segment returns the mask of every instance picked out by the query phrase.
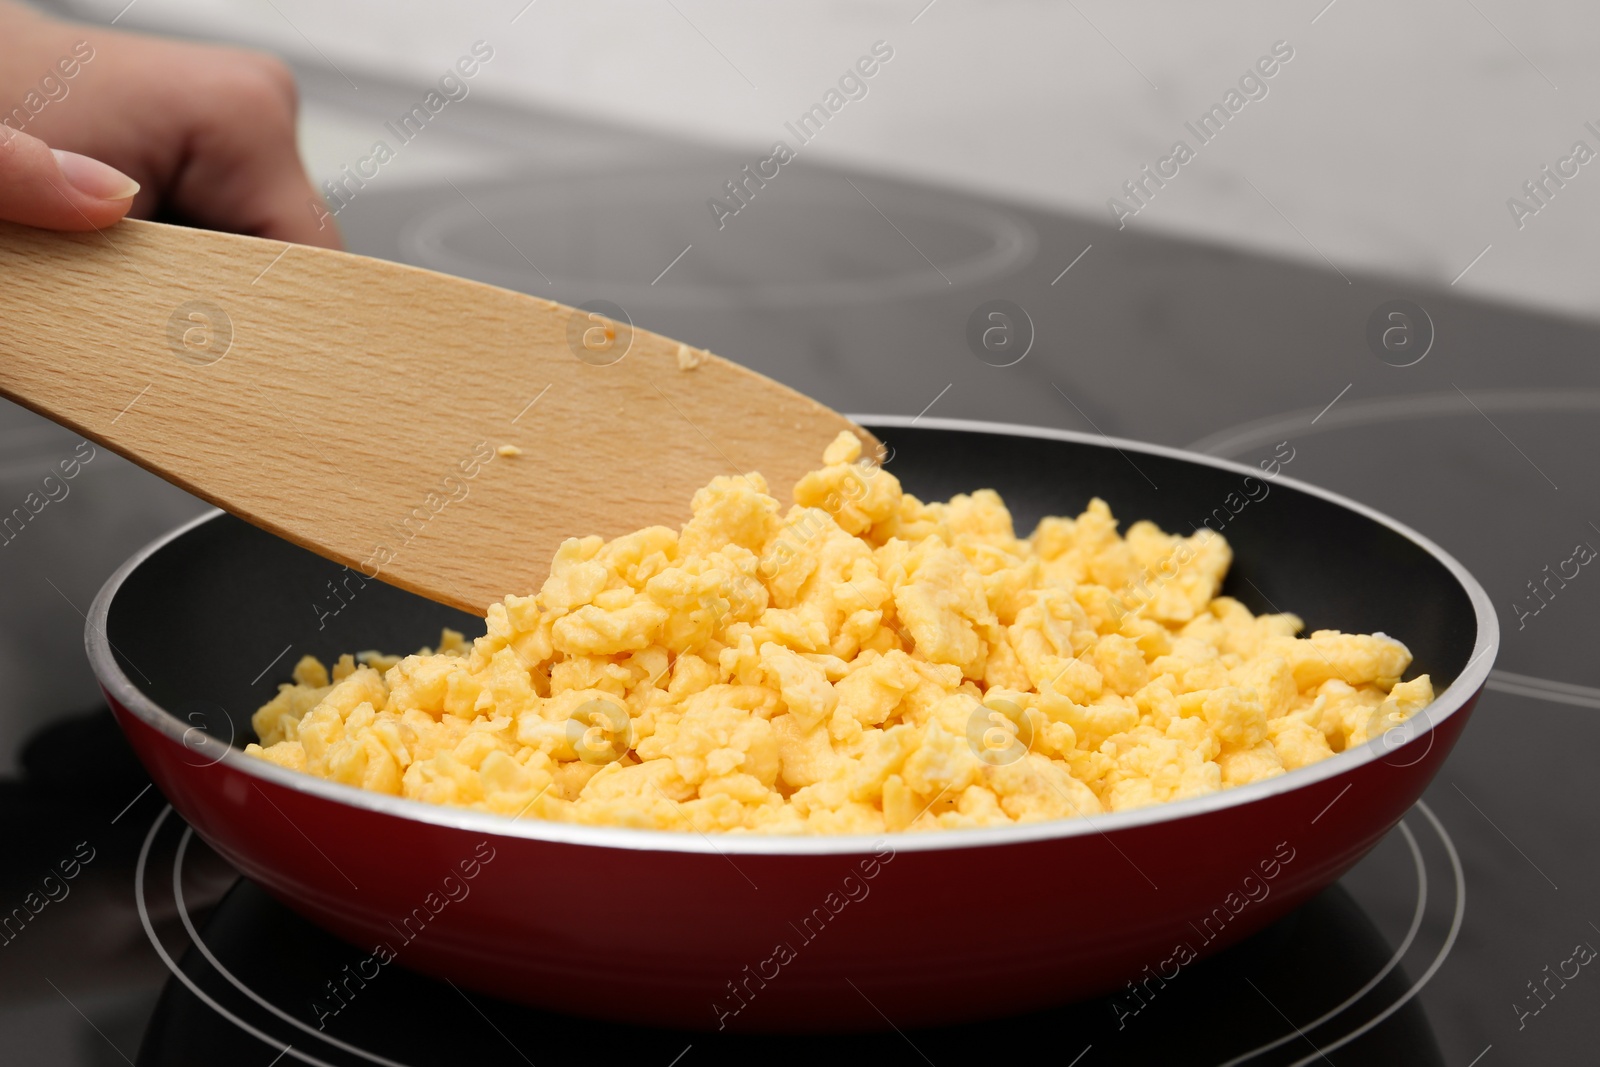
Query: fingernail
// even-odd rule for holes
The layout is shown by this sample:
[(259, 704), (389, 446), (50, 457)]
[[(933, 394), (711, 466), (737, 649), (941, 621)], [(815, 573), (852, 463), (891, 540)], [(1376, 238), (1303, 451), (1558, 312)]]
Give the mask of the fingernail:
[(62, 175), (77, 191), (94, 198), (104, 200), (119, 200), (132, 198), (140, 191), (140, 185), (122, 172), (102, 162), (86, 156), (61, 150), (52, 150)]

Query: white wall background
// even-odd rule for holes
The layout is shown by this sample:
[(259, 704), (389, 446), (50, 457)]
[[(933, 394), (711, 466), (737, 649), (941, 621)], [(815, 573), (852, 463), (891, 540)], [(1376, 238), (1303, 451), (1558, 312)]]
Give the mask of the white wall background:
[[(1600, 7), (1565, 0), (1519, 3), (1508, 0), (1333, 0), (1114, 3), (1103, 0), (851, 0), (780, 4), (714, 0), (484, 0), (447, 4), (413, 0), (135, 0), (118, 24), (259, 44), (306, 63), (337, 66), (358, 83), (364, 70), (428, 81), (479, 37), (499, 51), (475, 89), (504, 98), (734, 145), (764, 146), (876, 39), (892, 42), (896, 57), (808, 152), (1083, 213), (1104, 211), (1107, 198), (1144, 163), (1152, 162), (1276, 40), (1289, 40), (1297, 56), (1172, 185), (1129, 225), (1180, 232), (1320, 263), (1448, 284), (1489, 245), (1456, 289), (1591, 316), (1600, 305), (1600, 274), (1589, 269), (1600, 233), (1600, 165), (1588, 167), (1519, 232), (1505, 200), (1581, 137), (1600, 147), (1582, 123), (1600, 119), (1600, 81), (1591, 54), (1600, 29)], [(327, 99), (309, 109), (312, 170), (349, 157)], [(81, 17), (108, 22), (128, 0), (73, 0)]]

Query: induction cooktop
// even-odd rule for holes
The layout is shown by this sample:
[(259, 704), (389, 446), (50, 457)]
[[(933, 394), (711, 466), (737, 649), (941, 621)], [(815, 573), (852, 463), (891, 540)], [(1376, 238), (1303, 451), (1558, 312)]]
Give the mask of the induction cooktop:
[[(577, 304), (604, 299), (638, 324), (734, 358), (844, 411), (1000, 421), (1143, 439), (1249, 461), (1292, 452), (1291, 474), (1384, 510), (1443, 545), (1482, 580), (1500, 611), (1503, 647), (1470, 729), (1427, 794), (1365, 861), (1303, 909), (1144, 997), (1135, 993), (972, 1026), (839, 1037), (774, 1038), (645, 1030), (540, 1013), (388, 966), (330, 1015), (327, 989), (359, 969), (364, 955), (300, 920), (209, 852), (151, 788), (102, 709), (46, 727), (25, 750), (23, 777), (0, 782), (10, 840), (1, 885), (7, 910), (59, 871), (44, 908), (0, 948), (0, 1044), (9, 1062), (72, 1064), (419, 1064), (816, 1062), (825, 1058), (941, 1064), (1037, 1054), (1062, 1064), (1511, 1064), (1591, 1061), (1600, 1030), (1600, 977), (1587, 971), (1600, 939), (1600, 866), (1589, 840), (1600, 792), (1589, 755), (1600, 745), (1600, 577), (1587, 572), (1600, 544), (1600, 476), (1591, 459), (1600, 440), (1600, 328), (1324, 265), (1313, 268), (798, 158), (728, 216), (708, 209), (750, 160), (743, 154), (475, 102), (456, 117), (456, 135), (490, 145), (503, 164), (445, 180), (364, 187), (338, 214), (351, 248)], [(999, 925), (1019, 920), (1000, 893), (975, 905)]]

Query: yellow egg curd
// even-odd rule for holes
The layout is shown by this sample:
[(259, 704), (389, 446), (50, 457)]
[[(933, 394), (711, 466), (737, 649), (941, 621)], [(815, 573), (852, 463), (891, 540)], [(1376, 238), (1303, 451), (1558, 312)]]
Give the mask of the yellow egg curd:
[(596, 536), (564, 542), (540, 591), (489, 606), (486, 635), (469, 644), (455, 631), (415, 655), (345, 654), (329, 669), (309, 655), (252, 720), (260, 741), (246, 752), (281, 766), (371, 791), (518, 817), (598, 825), (706, 832), (855, 833), (992, 826), (1118, 811), (1201, 795), (1289, 772), (1359, 744), (1403, 721), (1434, 698), (1427, 675), (1401, 682), (1412, 655), (1390, 636), (1318, 631), (1305, 638), (1294, 614), (1256, 615), (1218, 592), (1233, 553), (1209, 528), (1183, 538), (1138, 521), (1121, 537), (1107, 504), (1096, 498), (1078, 518), (1047, 518), (1021, 540), (1000, 497), (989, 489), (925, 504), (862, 455), (860, 440), (846, 432), (826, 449), (823, 466), (798, 482), (786, 513), (759, 474), (717, 478), (693, 497), (693, 517), (679, 531), (657, 525), (607, 542)]

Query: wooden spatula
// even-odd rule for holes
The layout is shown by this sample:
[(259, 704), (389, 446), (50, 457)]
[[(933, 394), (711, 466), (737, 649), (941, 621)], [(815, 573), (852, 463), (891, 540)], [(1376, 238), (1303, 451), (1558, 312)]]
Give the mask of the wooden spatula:
[(441, 274), (345, 253), (150, 223), (126, 222), (104, 232), (68, 236), (0, 223), (0, 393), (100, 443), (183, 488), (266, 529), (356, 570), (476, 614), (507, 593), (536, 592), (561, 541), (568, 536), (615, 536), (652, 524), (677, 525), (688, 518), (690, 496), (713, 477), (760, 471), (781, 503), (841, 429), (860, 433), (870, 456), (877, 442), (839, 414), (750, 370), (630, 325), (616, 308), (579, 309)]

